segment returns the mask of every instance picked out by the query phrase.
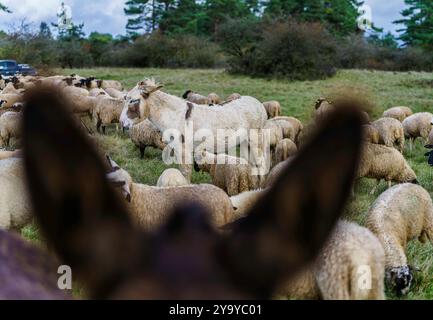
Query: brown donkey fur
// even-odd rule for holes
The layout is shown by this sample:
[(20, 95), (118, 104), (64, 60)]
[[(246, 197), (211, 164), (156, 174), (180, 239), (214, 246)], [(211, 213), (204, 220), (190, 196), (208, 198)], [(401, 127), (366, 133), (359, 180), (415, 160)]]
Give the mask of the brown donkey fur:
[[(361, 117), (359, 112), (345, 108), (337, 111), (322, 125), (316, 138), (302, 150), (263, 198), (246, 217), (227, 227), (225, 232), (219, 232), (210, 224), (203, 209), (191, 203), (176, 209), (165, 226), (155, 233), (150, 234), (133, 226), (122, 201), (106, 180), (105, 175), (107, 169), (89, 140), (75, 125), (64, 107), (66, 99), (54, 92), (40, 89), (27, 95), (27, 108), (24, 115), (24, 156), (29, 189), (36, 216), (44, 235), (63, 263), (70, 266), (77, 279), (84, 284), (92, 298), (113, 299), (193, 299), (270, 298), (276, 287), (314, 259), (330, 234), (348, 198), (357, 168), (361, 142)], [(18, 276), (11, 268), (7, 255), (1, 267)], [(10, 236), (0, 234), (0, 244), (10, 242)]]

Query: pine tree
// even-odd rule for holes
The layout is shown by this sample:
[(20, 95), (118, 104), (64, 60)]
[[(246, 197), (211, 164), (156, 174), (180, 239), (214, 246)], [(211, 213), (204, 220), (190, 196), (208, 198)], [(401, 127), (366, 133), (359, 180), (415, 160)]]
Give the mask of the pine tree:
[(403, 18), (394, 22), (396, 24), (402, 24), (406, 27), (397, 31), (403, 32), (399, 39), (403, 41), (408, 46), (418, 46), (429, 50), (433, 49), (433, 1), (429, 0), (405, 0), (405, 3), (408, 7), (401, 12)]

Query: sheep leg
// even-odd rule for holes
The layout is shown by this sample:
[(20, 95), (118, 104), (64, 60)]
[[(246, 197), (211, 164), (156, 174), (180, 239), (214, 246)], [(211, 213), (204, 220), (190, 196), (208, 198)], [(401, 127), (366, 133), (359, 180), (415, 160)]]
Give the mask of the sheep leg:
[(98, 133), (102, 132), (101, 131), (101, 129), (100, 131), (102, 123), (101, 120), (97, 120), (96, 127)]
[(144, 147), (140, 147), (140, 158), (143, 159), (144, 159), (145, 154), (146, 146), (142, 146)]
[(391, 188), (392, 186), (392, 181), (388, 181), (388, 188)]
[(106, 135), (106, 126), (104, 125), (103, 124), (102, 129), (103, 135)]

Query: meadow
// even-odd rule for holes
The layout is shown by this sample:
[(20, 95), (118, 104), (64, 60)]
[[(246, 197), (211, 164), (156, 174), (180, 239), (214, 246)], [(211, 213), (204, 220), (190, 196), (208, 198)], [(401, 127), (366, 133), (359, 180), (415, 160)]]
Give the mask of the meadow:
[[(98, 78), (120, 80), (127, 89), (132, 88), (137, 82), (145, 77), (153, 77), (165, 86), (165, 91), (180, 96), (189, 89), (205, 94), (215, 92), (224, 97), (236, 92), (255, 97), (262, 101), (277, 100), (281, 103), (284, 115), (297, 117), (304, 123), (310, 122), (315, 101), (320, 97), (348, 87), (355, 89), (374, 104), (370, 112), (371, 119), (378, 119), (384, 110), (393, 106), (410, 106), (414, 112), (433, 111), (433, 74), (412, 72), (402, 73), (355, 70), (339, 71), (335, 77), (326, 80), (316, 81), (290, 82), (282, 80), (270, 80), (231, 75), (222, 70), (178, 69), (137, 69), (115, 68), (96, 68), (94, 69), (74, 69), (58, 70), (62, 73), (67, 74), (77, 73), (82, 76), (94, 76)], [(105, 137), (95, 133), (95, 139), (99, 146), (124, 168), (128, 171), (136, 182), (155, 185), (160, 175), (167, 167), (161, 160), (161, 152), (150, 148), (146, 150), (145, 159), (141, 160), (138, 151), (125, 134), (116, 131), (114, 125)], [(403, 299), (433, 299), (433, 245), (422, 245), (415, 240), (409, 247), (409, 262), (420, 270), (416, 275), (416, 282), (409, 295)], [(355, 186), (356, 196), (350, 202), (345, 212), (345, 217), (363, 225), (368, 208), (387, 187), (383, 181), (374, 195), (369, 195), (375, 181), (363, 179)], [(420, 184), (432, 194), (433, 190), (433, 173), (424, 156), (423, 142), (419, 140), (411, 152), (407, 146), (404, 155), (417, 174)], [(36, 227), (27, 227), (22, 231), (26, 237), (38, 241), (38, 233)], [(202, 173), (193, 173), (193, 183), (210, 182), (210, 176)], [(388, 299), (397, 299), (389, 293)]]

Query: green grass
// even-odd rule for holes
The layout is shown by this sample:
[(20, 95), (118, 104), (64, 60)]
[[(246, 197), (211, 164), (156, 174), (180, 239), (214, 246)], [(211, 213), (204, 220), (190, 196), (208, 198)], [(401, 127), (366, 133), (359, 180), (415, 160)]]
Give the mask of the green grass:
[[(281, 80), (252, 79), (247, 77), (230, 75), (222, 70), (187, 70), (98, 68), (96, 69), (62, 70), (66, 74), (76, 73), (82, 76), (95, 76), (99, 78), (120, 80), (127, 89), (131, 88), (144, 77), (152, 77), (165, 85), (165, 90), (171, 94), (182, 95), (188, 88), (204, 94), (215, 92), (224, 97), (235, 92), (256, 97), (261, 101), (278, 100), (283, 107), (284, 114), (297, 117), (304, 122), (310, 121), (314, 102), (320, 97), (346, 86), (355, 87), (369, 97), (375, 106), (371, 113), (372, 119), (378, 118), (384, 110), (392, 106), (403, 105), (409, 106), (416, 112), (432, 110), (433, 96), (433, 73), (407, 73), (377, 72), (353, 70), (341, 71), (333, 78), (321, 81), (289, 82)], [(147, 150), (145, 160), (139, 160), (139, 153), (127, 137), (111, 128), (106, 136), (95, 135), (98, 145), (131, 174), (136, 182), (155, 185), (159, 176), (166, 168), (161, 160), (161, 152), (151, 149)], [(410, 263), (422, 270), (416, 276), (416, 284), (406, 299), (433, 299), (433, 248), (430, 244), (422, 245), (415, 241), (409, 245), (408, 254)], [(381, 184), (374, 195), (369, 194), (374, 184), (372, 180), (364, 179), (356, 187), (356, 196), (349, 205), (345, 214), (347, 218), (363, 224), (367, 210), (373, 202), (387, 187), (385, 183)], [(433, 192), (433, 171), (427, 165), (422, 145), (419, 141), (413, 151), (406, 150), (405, 156), (418, 175), (420, 183), (431, 193)], [(193, 173), (193, 183), (210, 182), (208, 175)], [(24, 235), (32, 239), (38, 239), (37, 232), (34, 227), (25, 228)], [(391, 294), (390, 299), (396, 299)]]

